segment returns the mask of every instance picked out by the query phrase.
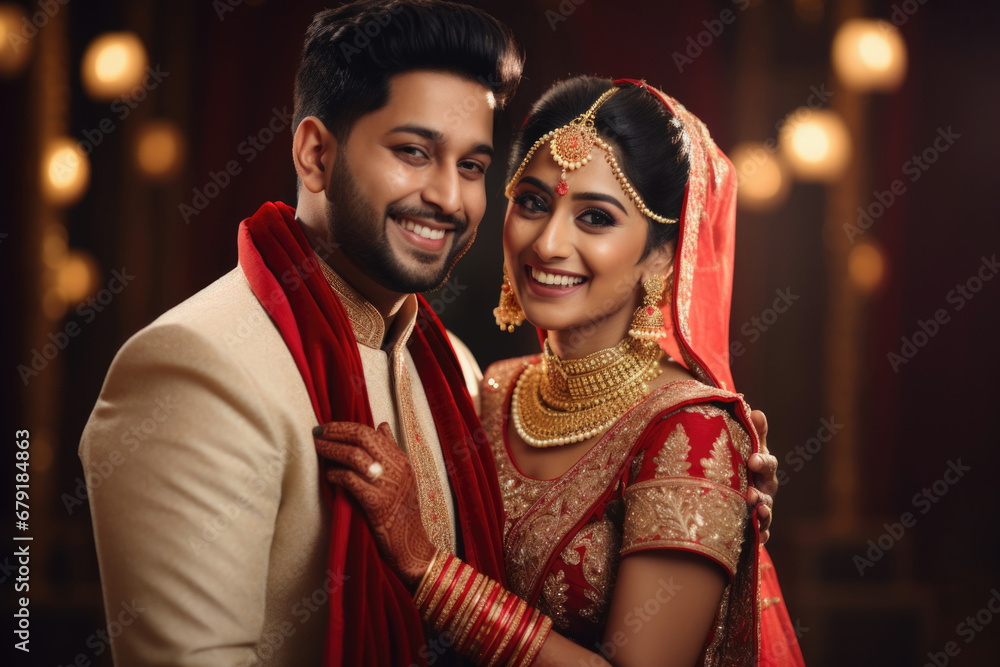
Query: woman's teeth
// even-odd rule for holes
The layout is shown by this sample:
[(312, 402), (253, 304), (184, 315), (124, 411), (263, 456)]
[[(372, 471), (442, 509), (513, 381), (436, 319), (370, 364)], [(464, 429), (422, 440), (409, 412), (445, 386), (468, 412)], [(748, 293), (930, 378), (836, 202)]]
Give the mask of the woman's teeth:
[(445, 236), (446, 230), (437, 230), (424, 226), (418, 224), (410, 220), (396, 220), (405, 230), (415, 233), (423, 238), (434, 240), (443, 238)]
[(532, 277), (538, 282), (546, 285), (557, 286), (572, 286), (577, 285), (583, 282), (585, 278), (581, 276), (576, 276), (560, 275), (547, 273), (536, 268), (532, 267), (531, 272)]

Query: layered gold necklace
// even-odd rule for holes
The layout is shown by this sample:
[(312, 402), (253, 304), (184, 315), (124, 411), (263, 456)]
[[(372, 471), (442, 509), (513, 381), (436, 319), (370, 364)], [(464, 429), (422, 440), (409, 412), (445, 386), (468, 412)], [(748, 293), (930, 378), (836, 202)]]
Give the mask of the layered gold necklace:
[(511, 412), (517, 433), (528, 445), (538, 448), (552, 447), (583, 441), (603, 433), (649, 393), (648, 383), (663, 372), (658, 363), (663, 352), (655, 342), (638, 340), (629, 336), (614, 347), (599, 351), (580, 359), (563, 360), (552, 353), (546, 340), (541, 362), (525, 369), (518, 380), (511, 398)]

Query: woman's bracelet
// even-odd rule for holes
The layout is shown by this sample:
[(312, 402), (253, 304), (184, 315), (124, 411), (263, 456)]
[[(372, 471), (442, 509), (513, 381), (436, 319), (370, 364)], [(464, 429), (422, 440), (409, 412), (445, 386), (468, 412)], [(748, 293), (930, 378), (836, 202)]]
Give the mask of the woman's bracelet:
[(532, 663), (551, 629), (551, 620), (494, 581), (450, 554), (438, 551), (432, 560), (414, 595), (414, 601), (423, 619), (439, 632), (450, 636), (457, 651), (473, 659), (480, 665), (513, 667)]

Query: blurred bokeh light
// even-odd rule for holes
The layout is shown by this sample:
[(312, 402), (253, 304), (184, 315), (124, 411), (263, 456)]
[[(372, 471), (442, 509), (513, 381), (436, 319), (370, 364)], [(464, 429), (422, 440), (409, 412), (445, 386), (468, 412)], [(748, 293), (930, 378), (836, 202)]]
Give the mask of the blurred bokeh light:
[(26, 32), (26, 27), (30, 26), (33, 30), (37, 30), (30, 22), (27, 15), (21, 7), (8, 3), (0, 3), (0, 77), (9, 78), (16, 76), (23, 70), (31, 55), (33, 40)]
[(845, 22), (838, 30), (833, 41), (832, 56), (834, 69), (839, 79), (847, 86), (860, 92), (871, 91), (891, 91), (899, 87), (905, 77), (907, 62), (907, 53), (905, 44), (897, 29), (889, 22), (863, 19), (855, 19)]
[(779, 137), (782, 153), (795, 175), (802, 180), (811, 181), (830, 181), (835, 179), (843, 172), (850, 156), (850, 137), (847, 127), (839, 115), (832, 111), (802, 108), (790, 115), (791, 120), (783, 125)]
[(42, 184), (44, 193), (50, 202), (59, 206), (68, 206), (78, 201), (86, 191), (89, 183), (90, 173), (89, 159), (80, 146), (78, 142), (68, 137), (60, 137), (50, 142), (42, 163)]
[(773, 210), (785, 200), (789, 190), (790, 178), (785, 167), (773, 150), (769, 150), (762, 142), (743, 142), (734, 147), (730, 154), (731, 159), (737, 171), (738, 179), (738, 200), (741, 207), (756, 211), (764, 211)]
[(94, 39), (88, 47), (83, 57), (81, 68), (82, 81), (87, 94), (96, 101), (106, 101), (128, 94), (141, 82), (148, 63), (146, 50), (140, 38), (132, 32), (114, 32), (101, 35)]
[(139, 131), (135, 148), (135, 161), (143, 175), (153, 181), (166, 181), (176, 176), (182, 166), (186, 150), (183, 134), (174, 122), (163, 120), (147, 121)]

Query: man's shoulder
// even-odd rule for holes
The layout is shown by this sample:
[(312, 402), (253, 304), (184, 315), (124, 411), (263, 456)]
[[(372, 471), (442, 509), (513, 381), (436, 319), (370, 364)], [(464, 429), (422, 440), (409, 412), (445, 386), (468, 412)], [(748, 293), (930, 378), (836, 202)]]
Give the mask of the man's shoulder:
[[(268, 320), (267, 313), (252, 291), (240, 267), (238, 266), (202, 289), (165, 312), (148, 325), (147, 329), (164, 326), (177, 325), (187, 328), (195, 332), (203, 332), (209, 335), (226, 332), (245, 320), (244, 328), (253, 324), (257, 326)], [(250, 317), (258, 314), (263, 315), (263, 321), (256, 317)]]
[(240, 268), (236, 268), (164, 313), (129, 338), (119, 352), (113, 365), (129, 360), (144, 359), (162, 361), (179, 366), (208, 364), (214, 368), (238, 366), (250, 371), (277, 363), (284, 367), (294, 368), (294, 362), (270, 316), (255, 296)]

